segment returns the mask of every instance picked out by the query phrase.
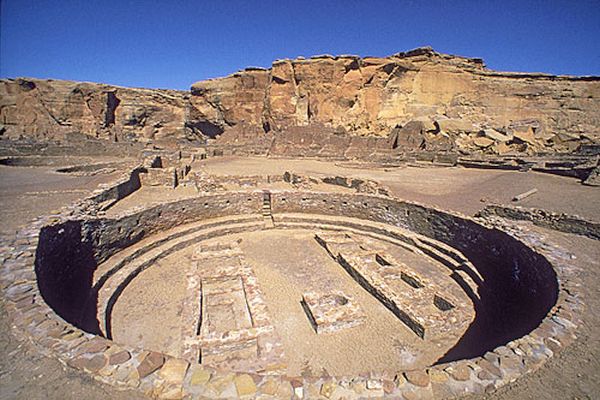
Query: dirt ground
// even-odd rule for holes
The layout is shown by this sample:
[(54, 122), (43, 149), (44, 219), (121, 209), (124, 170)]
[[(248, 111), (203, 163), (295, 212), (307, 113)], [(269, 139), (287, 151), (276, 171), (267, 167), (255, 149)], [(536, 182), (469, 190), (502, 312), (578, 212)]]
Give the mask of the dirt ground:
[[(242, 240), (240, 244), (246, 260), (253, 268), (261, 285), (273, 323), (285, 347), (289, 374), (298, 375), (307, 370), (319, 372), (323, 369), (332, 375), (357, 375), (379, 370), (395, 371), (423, 367), (437, 361), (459, 338), (448, 338), (444, 345), (418, 339), (414, 333), (342, 269), (314, 239), (314, 232), (303, 230), (276, 230), (241, 235)], [(352, 297), (360, 307), (366, 318), (363, 324), (331, 334), (317, 334), (307, 322), (306, 315), (299, 301), (304, 293), (310, 291), (321, 293), (339, 291)], [(410, 252), (382, 242), (377, 242), (378, 247), (390, 252), (389, 248), (396, 248), (404, 256)], [(428, 261), (424, 256), (415, 261), (421, 264)], [(447, 284), (456, 285), (454, 281), (448, 280)]]
[[(576, 214), (596, 221), (600, 220), (600, 189), (583, 186), (575, 179), (529, 172), (496, 171), (455, 168), (402, 168), (369, 170), (345, 167), (324, 162), (304, 160), (232, 159), (221, 158), (205, 161), (201, 167), (207, 171), (242, 175), (276, 173), (288, 170), (299, 173), (319, 175), (349, 175), (377, 180), (389, 186), (396, 196), (470, 214), (485, 206), (485, 201), (507, 203), (514, 195), (536, 187), (540, 192), (518, 204), (529, 207), (536, 207)], [(550, 360), (539, 370), (489, 395), (470, 397), (474, 399), (600, 399), (600, 242), (578, 236), (540, 229), (550, 243), (556, 243), (575, 255), (574, 264), (581, 267), (584, 286), (580, 288), (586, 306), (577, 340), (565, 350)], [(40, 355), (30, 343), (21, 340), (11, 327), (0, 301), (0, 399), (142, 399), (142, 395), (135, 392), (124, 392), (94, 381), (87, 375), (61, 365), (58, 361)], [(0, 229), (2, 234), (11, 234), (33, 217), (50, 211), (87, 195), (109, 176), (79, 177), (55, 173), (45, 168), (0, 167)]]
[[(600, 196), (598, 188), (581, 185), (577, 179), (534, 172), (527, 172), (475, 169), (458, 167), (434, 168), (404, 167), (371, 169), (343, 166), (350, 164), (339, 163), (335, 164), (316, 160), (301, 160), (225, 157), (208, 159), (193, 166), (212, 174), (231, 175), (261, 175), (281, 173), (288, 171), (306, 175), (321, 176), (343, 175), (375, 180), (389, 187), (400, 198), (438, 206), (444, 209), (458, 211), (471, 216), (484, 207), (487, 202), (510, 203), (527, 207), (543, 208), (548, 210), (578, 215), (596, 221), (600, 220)], [(539, 189), (537, 193), (517, 203), (511, 203), (512, 197), (533, 188)]]

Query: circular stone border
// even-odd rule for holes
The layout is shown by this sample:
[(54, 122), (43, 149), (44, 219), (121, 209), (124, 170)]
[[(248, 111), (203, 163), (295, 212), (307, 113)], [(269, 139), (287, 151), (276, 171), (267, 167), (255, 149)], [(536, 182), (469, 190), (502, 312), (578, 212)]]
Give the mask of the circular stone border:
[[(492, 229), (497, 229), (526, 245), (550, 262), (557, 276), (559, 289), (557, 301), (538, 327), (526, 335), (496, 348), (480, 357), (455, 361), (413, 371), (401, 371), (396, 374), (378, 373), (349, 377), (314, 376), (310, 377), (293, 377), (282, 375), (260, 375), (222, 371), (197, 365), (156, 352), (120, 345), (102, 337), (87, 333), (67, 322), (45, 303), (38, 288), (35, 269), (36, 252), (42, 228), (59, 225), (77, 219), (92, 219), (102, 216), (105, 203), (112, 204), (135, 189), (138, 171), (133, 169), (112, 185), (106, 185), (87, 199), (36, 219), (14, 237), (0, 242), (0, 283), (6, 302), (6, 309), (15, 328), (29, 337), (42, 353), (58, 358), (62, 363), (91, 374), (95, 379), (120, 387), (135, 388), (153, 397), (168, 399), (208, 397), (215, 398), (252, 398), (262, 395), (284, 398), (364, 398), (368, 397), (441, 398), (491, 391), (539, 368), (549, 358), (573, 341), (584, 305), (577, 293), (580, 284), (577, 271), (569, 262), (570, 256), (559, 248), (545, 244), (539, 235), (521, 229), (501, 219), (477, 219), (393, 198), (374, 195), (360, 195), (367, 198), (401, 202)], [(207, 196), (227, 198), (231, 193)], [(255, 192), (238, 192), (247, 196)], [(140, 209), (127, 212), (132, 214)]]

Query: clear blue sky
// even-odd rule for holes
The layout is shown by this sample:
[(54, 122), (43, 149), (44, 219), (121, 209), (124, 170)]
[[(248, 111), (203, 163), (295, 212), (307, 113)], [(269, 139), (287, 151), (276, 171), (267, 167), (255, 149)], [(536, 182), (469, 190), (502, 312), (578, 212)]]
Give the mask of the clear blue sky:
[(186, 89), (195, 81), (229, 74), (247, 66), (269, 67), (274, 59), (327, 53), (384, 56), (428, 44), (437, 51), (484, 58), (489, 68), (508, 71), (531, 71), (557, 74), (600, 75), (600, 0), (540, 1), (437, 1), (433, 0), (411, 1), (344, 0), (340, 1), (235, 1), (217, 0), (205, 1), (55, 0), (1, 0), (0, 77), (20, 76), (91, 81), (138, 87)]

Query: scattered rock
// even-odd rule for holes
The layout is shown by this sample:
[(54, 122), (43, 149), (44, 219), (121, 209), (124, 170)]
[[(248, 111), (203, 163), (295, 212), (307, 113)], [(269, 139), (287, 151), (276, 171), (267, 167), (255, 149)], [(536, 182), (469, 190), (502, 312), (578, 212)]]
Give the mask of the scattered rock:
[(485, 359), (479, 359), (477, 363), (482, 369), (488, 372), (492, 375), (498, 378), (502, 378), (503, 374), (501, 369), (487, 360)]
[(424, 136), (426, 129), (422, 121), (410, 121), (402, 127), (397, 127), (392, 130), (388, 138), (388, 142), (391, 149), (399, 148), (403, 150), (415, 150), (423, 147), (424, 143)]
[(210, 380), (211, 376), (211, 372), (207, 370), (200, 367), (195, 367), (197, 368), (192, 372), (190, 380), (190, 385), (194, 386), (203, 385), (207, 383)]
[(513, 133), (513, 138), (519, 141), (533, 145), (536, 145), (537, 143), (533, 129), (529, 127), (525, 130), (515, 130)]
[(462, 119), (439, 118), (434, 121), (439, 130), (443, 132), (456, 134), (463, 133), (471, 133), (480, 131), (472, 122)]
[(431, 382), (438, 383), (444, 383), (448, 381), (449, 377), (447, 373), (443, 371), (436, 369), (431, 369), (430, 371), (429, 369), (429, 374)]
[(303, 385), (302, 381), (298, 380), (293, 380), (290, 382), (293, 389), (293, 392), (296, 397), (300, 399), (304, 398), (304, 392)]
[(393, 393), (395, 389), (395, 385), (393, 381), (388, 379), (384, 379), (383, 382), (382, 386), (385, 394), (389, 394)]
[(80, 354), (93, 353), (97, 353), (105, 351), (108, 347), (108, 342), (104, 339), (99, 337), (95, 337), (90, 340), (84, 343), (77, 348), (77, 353)]
[(110, 355), (109, 358), (109, 363), (110, 365), (114, 365), (121, 364), (131, 359), (131, 355), (128, 351), (124, 350), (122, 350)]
[(512, 198), (512, 201), (515, 202), (520, 201), (538, 192), (538, 190), (537, 188), (533, 188), (533, 189), (517, 195)]
[(221, 376), (216, 376), (210, 381), (208, 385), (213, 389), (214, 389), (219, 396), (223, 398), (234, 398), (239, 397), (237, 394), (237, 390), (233, 380), (235, 376), (232, 374)]
[(590, 186), (600, 186), (600, 167), (596, 166), (591, 172), (583, 182), (583, 184)]
[(486, 148), (494, 144), (494, 140), (490, 139), (486, 137), (477, 137), (473, 139), (473, 143), (477, 146), (481, 148)]
[(61, 337), (62, 340), (66, 340), (69, 341), (77, 339), (82, 337), (83, 335), (84, 334), (80, 331), (72, 331), (74, 332), (69, 332), (65, 334)]
[(399, 387), (401, 387), (406, 383), (406, 379), (403, 374), (399, 373), (394, 377), (394, 384)]
[(101, 369), (107, 365), (107, 361), (106, 357), (102, 354), (101, 354), (91, 357), (93, 358), (85, 359), (85, 360), (83, 364), (83, 367), (87, 370), (94, 373), (99, 371)]
[(383, 387), (383, 381), (380, 379), (368, 379), (366, 383), (366, 385), (367, 389), (372, 390), (381, 390)]
[(260, 391), (264, 394), (274, 396), (278, 393), (279, 389), (279, 383), (276, 379), (270, 378), (266, 378), (266, 379), (262, 384), (260, 387)]
[(509, 153), (512, 149), (506, 142), (502, 142), (496, 144), (492, 146), (492, 150), (497, 154), (502, 155)]
[(511, 140), (511, 136), (506, 135), (494, 129), (488, 128), (489, 129), (484, 129), (479, 132), (481, 136), (488, 138), (496, 142), (505, 142)]
[(470, 379), (471, 374), (471, 370), (466, 364), (462, 363), (458, 363), (447, 368), (445, 370), (452, 378), (458, 381), (466, 381)]
[(179, 400), (183, 399), (184, 395), (182, 386), (177, 385), (171, 385), (158, 390), (158, 398), (162, 400)]
[(337, 386), (338, 385), (334, 382), (330, 381), (322, 384), (320, 392), (321, 395), (327, 398), (331, 398), (331, 396), (335, 390)]

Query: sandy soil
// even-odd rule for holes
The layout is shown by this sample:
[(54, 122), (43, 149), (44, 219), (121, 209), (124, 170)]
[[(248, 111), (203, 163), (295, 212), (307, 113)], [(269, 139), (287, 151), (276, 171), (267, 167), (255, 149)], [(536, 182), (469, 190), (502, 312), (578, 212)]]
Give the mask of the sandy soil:
[(115, 306), (112, 316), (112, 330), (113, 340), (117, 342), (141, 347), (146, 349), (159, 351), (174, 356), (180, 356), (181, 340), (181, 321), (182, 303), (186, 293), (186, 257), (178, 253), (157, 263), (143, 272), (131, 282), (123, 292)]
[[(578, 214), (596, 221), (600, 220), (600, 189), (581, 186), (576, 179), (541, 174), (452, 168), (439, 169), (399, 168), (388, 171), (345, 168), (317, 161), (305, 161), (250, 159), (246, 161), (222, 158), (209, 160), (203, 164), (206, 170), (243, 175), (262, 173), (282, 173), (287, 170), (310, 174), (344, 174), (380, 180), (389, 185), (399, 197), (438, 205), (444, 208), (471, 214), (485, 205), (481, 199), (503, 203), (509, 202), (513, 195), (537, 187), (539, 193), (523, 201), (522, 205)], [(472, 398), (507, 400), (511, 399), (599, 399), (600, 386), (600, 245), (598, 241), (552, 231), (541, 230), (550, 242), (557, 243), (576, 255), (575, 263), (583, 268), (582, 277), (586, 284), (581, 289), (586, 306), (583, 317), (584, 322), (574, 343), (549, 361), (538, 371), (489, 395)], [(123, 392), (91, 380), (87, 375), (62, 366), (58, 361), (41, 356), (29, 343), (18, 340), (8, 321), (0, 301), (0, 399), (107, 399), (142, 399), (143, 395), (133, 392)], [(0, 166), (0, 207), (1, 233), (9, 234), (34, 216), (50, 211), (78, 198), (83, 197), (106, 177), (76, 177), (55, 173), (43, 169)]]
[(37, 216), (59, 209), (65, 205), (90, 195), (99, 184), (113, 181), (118, 173), (104, 175), (86, 176), (78, 176), (55, 172), (53, 167), (16, 167), (0, 166), (0, 209), (1, 215), (0, 234), (14, 234), (18, 227)]
[(129, 209), (142, 205), (149, 205), (178, 200), (197, 196), (197, 191), (193, 188), (180, 186), (174, 189), (157, 186), (144, 186), (123, 199), (107, 210), (106, 216), (113, 217)]

